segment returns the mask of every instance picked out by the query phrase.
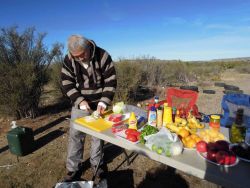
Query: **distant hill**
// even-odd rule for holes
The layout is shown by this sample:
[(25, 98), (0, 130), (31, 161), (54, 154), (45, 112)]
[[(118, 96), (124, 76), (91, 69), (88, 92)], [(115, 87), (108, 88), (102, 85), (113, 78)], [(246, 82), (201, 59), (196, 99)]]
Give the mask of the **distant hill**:
[(250, 63), (250, 57), (240, 57), (238, 58), (230, 58), (218, 59), (214, 59), (210, 61), (249, 61)]

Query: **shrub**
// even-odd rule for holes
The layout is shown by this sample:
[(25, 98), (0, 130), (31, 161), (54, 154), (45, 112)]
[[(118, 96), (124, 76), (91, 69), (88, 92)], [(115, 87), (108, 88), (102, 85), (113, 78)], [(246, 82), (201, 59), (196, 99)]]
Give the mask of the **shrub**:
[(49, 65), (61, 51), (61, 44), (55, 44), (49, 52), (42, 42), (46, 34), (40, 33), (36, 33), (34, 28), (29, 28), (23, 31), (22, 33), (18, 32), (17, 27), (11, 27), (6, 29), (2, 28), (0, 35), (0, 78), (2, 81), (0, 85), (0, 110), (2, 114), (13, 115), (17, 118), (26, 117), (28, 116), (34, 118), (38, 112), (38, 107), (43, 85), (47, 83), (48, 79), (47, 69)]
[(142, 74), (141, 68), (139, 64), (133, 62), (127, 61), (116, 62), (115, 64), (117, 75), (117, 81), (118, 85), (114, 101), (129, 101), (130, 99), (130, 93), (136, 90), (140, 82), (141, 82)]

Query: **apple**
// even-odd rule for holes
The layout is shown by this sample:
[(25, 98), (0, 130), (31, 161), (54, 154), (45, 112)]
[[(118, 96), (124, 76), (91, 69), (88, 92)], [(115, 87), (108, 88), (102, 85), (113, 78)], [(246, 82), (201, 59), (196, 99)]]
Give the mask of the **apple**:
[(219, 140), (215, 142), (215, 144), (216, 148), (220, 151), (221, 150), (225, 151), (229, 151), (229, 143), (227, 141), (223, 140)]
[(217, 151), (215, 150), (208, 150), (207, 155), (207, 159), (212, 161), (215, 162), (216, 162), (216, 155)]
[(201, 153), (206, 152), (207, 152), (207, 143), (204, 141), (199, 141), (196, 145), (196, 147), (197, 151)]
[(216, 151), (214, 152), (218, 151), (218, 150), (215, 143), (211, 142), (210, 141), (207, 145), (207, 149), (208, 153), (210, 151)]
[(236, 155), (232, 152), (231, 151), (229, 152), (230, 158), (230, 164), (234, 164), (236, 161)]
[(226, 156), (225, 157), (224, 164), (226, 165), (230, 165), (231, 163), (231, 158), (230, 154)]
[(217, 152), (216, 155), (216, 162), (219, 164), (224, 165), (225, 163), (226, 158), (229, 156), (230, 156), (228, 152), (221, 150)]

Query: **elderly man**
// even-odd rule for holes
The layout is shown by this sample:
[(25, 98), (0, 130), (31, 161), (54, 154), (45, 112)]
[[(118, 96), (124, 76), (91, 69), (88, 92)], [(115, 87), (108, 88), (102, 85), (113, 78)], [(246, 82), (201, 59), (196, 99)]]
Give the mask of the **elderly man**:
[[(106, 108), (106, 107), (111, 104), (117, 84), (115, 68), (110, 55), (103, 49), (99, 47), (91, 40), (89, 40), (80, 35), (71, 35), (68, 40), (68, 53), (65, 57), (62, 69), (61, 71), (62, 87), (63, 92), (69, 97), (72, 103), (71, 120), (81, 117), (89, 115), (94, 111), (101, 115)], [(73, 128), (71, 122), (70, 124), (69, 139), (66, 166), (68, 172), (65, 178), (65, 181), (75, 181), (80, 179), (81, 173), (79, 173), (83, 157), (83, 149), (85, 134)], [(90, 156), (90, 162), (93, 170), (95, 168), (100, 159), (103, 165), (102, 156), (103, 158), (102, 147), (103, 142), (99, 139), (92, 137)], [(100, 168), (97, 174), (101, 174), (102, 168)]]

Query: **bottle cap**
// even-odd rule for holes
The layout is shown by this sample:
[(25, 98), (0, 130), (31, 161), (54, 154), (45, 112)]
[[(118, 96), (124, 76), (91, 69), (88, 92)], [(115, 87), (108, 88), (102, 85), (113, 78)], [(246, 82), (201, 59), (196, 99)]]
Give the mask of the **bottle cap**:
[(156, 110), (155, 106), (151, 106), (150, 110), (152, 111), (156, 111)]

